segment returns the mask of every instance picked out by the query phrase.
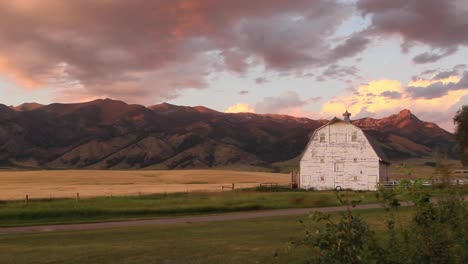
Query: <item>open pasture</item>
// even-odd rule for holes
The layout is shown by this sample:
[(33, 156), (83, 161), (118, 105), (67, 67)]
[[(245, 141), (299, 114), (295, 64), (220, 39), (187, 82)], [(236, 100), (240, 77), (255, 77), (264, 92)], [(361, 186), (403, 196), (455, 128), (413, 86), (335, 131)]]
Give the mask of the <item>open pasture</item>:
[(192, 192), (197, 191), (221, 191), (221, 186), (235, 184), (235, 188), (251, 188), (266, 182), (273, 182), (282, 185), (290, 184), (290, 178), (288, 174), (284, 174), (261, 172), (251, 172), (216, 170), (157, 170), (153, 171), (145, 170), (120, 171), (86, 170), (42, 170), (40, 171), (0, 171), (0, 200), (13, 200), (24, 199), (27, 194), (31, 199), (46, 198), (74, 198), (78, 192), (81, 197), (132, 195), (159, 193)]
[[(139, 227), (99, 230), (0, 235), (0, 258), (3, 263), (123, 263), (131, 264), (135, 263), (305, 263), (312, 255), (311, 251), (304, 247), (293, 248), (287, 251), (288, 242), (304, 237), (305, 233), (304, 225), (299, 223), (299, 219), (307, 220), (307, 216), (286, 216), (232, 221), (176, 224), (172, 225)], [(359, 212), (377, 233), (379, 239), (384, 239), (383, 233), (385, 229), (386, 213), (382, 210), (365, 210)], [(397, 212), (397, 218), (405, 224), (409, 221), (413, 213), (412, 208), (403, 208)]]

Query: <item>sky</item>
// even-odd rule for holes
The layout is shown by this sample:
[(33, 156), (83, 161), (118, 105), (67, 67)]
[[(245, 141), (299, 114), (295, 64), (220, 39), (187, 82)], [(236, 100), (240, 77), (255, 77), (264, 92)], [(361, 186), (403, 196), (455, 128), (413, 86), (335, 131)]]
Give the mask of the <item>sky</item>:
[(452, 118), (462, 105), (468, 104), (468, 0), (257, 0), (172, 0), (148, 1), (142, 0), (102, 1), (42, 0), (0, 0), (0, 104), (17, 105), (26, 102), (50, 103), (57, 102), (67, 103), (88, 101), (100, 98), (110, 98), (148, 106), (164, 102), (192, 106), (202, 105), (223, 112), (246, 112), (284, 114), (315, 119), (338, 117), (348, 108), (353, 118), (371, 117), (380, 118), (407, 108), (422, 120), (434, 122), (451, 132), (454, 128)]

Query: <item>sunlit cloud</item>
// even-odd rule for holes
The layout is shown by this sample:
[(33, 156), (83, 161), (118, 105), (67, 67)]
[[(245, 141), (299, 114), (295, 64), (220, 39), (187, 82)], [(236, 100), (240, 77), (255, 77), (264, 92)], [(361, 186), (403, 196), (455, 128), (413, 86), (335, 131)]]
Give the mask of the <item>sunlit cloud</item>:
[(225, 113), (255, 113), (255, 109), (253, 107), (246, 103), (238, 103), (228, 107), (225, 111)]
[[(338, 116), (346, 109), (352, 113), (355, 118), (372, 117), (378, 118), (393, 114), (405, 108), (411, 110), (417, 115), (424, 116), (427, 121), (436, 122), (449, 131), (453, 131), (453, 123), (451, 119), (457, 109), (455, 106), (464, 103), (468, 103), (467, 92), (468, 87), (456, 90), (448, 90), (438, 97), (430, 98), (421, 97), (415, 98), (412, 95), (406, 88), (411, 86), (426, 89), (432, 85), (437, 83), (458, 85), (461, 81), (461, 76), (451, 76), (443, 79), (429, 80), (414, 80), (410, 82), (405, 86), (399, 80), (377, 80), (361, 85), (351, 94), (344, 94), (325, 103), (322, 108), (322, 114), (326, 116)], [(434, 112), (438, 114), (430, 115), (429, 112)]]
[(359, 113), (363, 109), (367, 109), (367, 111), (375, 113), (379, 112), (383, 110), (388, 110), (397, 108), (401, 100), (394, 99), (386, 97), (384, 94), (389, 92), (402, 93), (404, 92), (400, 81), (396, 80), (375, 80), (377, 81), (372, 81), (367, 84), (360, 85), (352, 95), (344, 95), (329, 101), (324, 104), (322, 108), (322, 113), (330, 115), (335, 115), (343, 112), (347, 109), (355, 114)]
[(408, 83), (408, 86), (421, 87), (426, 87), (430, 85), (435, 83), (440, 82), (444, 84), (452, 83), (456, 83), (460, 81), (461, 77), (459, 76), (451, 76), (446, 78), (433, 80), (434, 79), (421, 79), (413, 80)]

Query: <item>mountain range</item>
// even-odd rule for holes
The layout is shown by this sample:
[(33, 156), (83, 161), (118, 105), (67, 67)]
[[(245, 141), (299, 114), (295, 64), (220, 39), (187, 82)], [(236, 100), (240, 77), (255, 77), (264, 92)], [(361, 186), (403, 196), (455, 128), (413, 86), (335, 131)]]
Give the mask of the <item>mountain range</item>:
[[(58, 169), (83, 168), (96, 169), (128, 169), (132, 168), (169, 169), (241, 166), (252, 166), (268, 168), (274, 170), (279, 168), (275, 165), (289, 160), (296, 161), (305, 147), (312, 132), (317, 128), (325, 124), (328, 120), (314, 120), (283, 115), (242, 113), (223, 113), (201, 106), (194, 107), (178, 106), (165, 103), (147, 107), (109, 99), (102, 99), (84, 103), (66, 104), (57, 103), (46, 105), (29, 103), (14, 107), (0, 104), (0, 167), (8, 167)], [(434, 123), (424, 122), (405, 109), (396, 114), (381, 119), (365, 118), (352, 121), (354, 125), (360, 127), (377, 140), (391, 160), (431, 156), (435, 149), (454, 155), (454, 136)]]

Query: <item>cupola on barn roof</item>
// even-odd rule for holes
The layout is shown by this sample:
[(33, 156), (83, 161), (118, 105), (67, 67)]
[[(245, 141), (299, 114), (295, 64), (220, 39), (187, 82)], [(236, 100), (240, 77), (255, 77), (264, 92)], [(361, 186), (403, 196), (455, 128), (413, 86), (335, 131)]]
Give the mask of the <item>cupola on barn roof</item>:
[(350, 119), (351, 113), (349, 113), (346, 109), (345, 113), (343, 113), (344, 118), (343, 121), (348, 122), (352, 121)]

